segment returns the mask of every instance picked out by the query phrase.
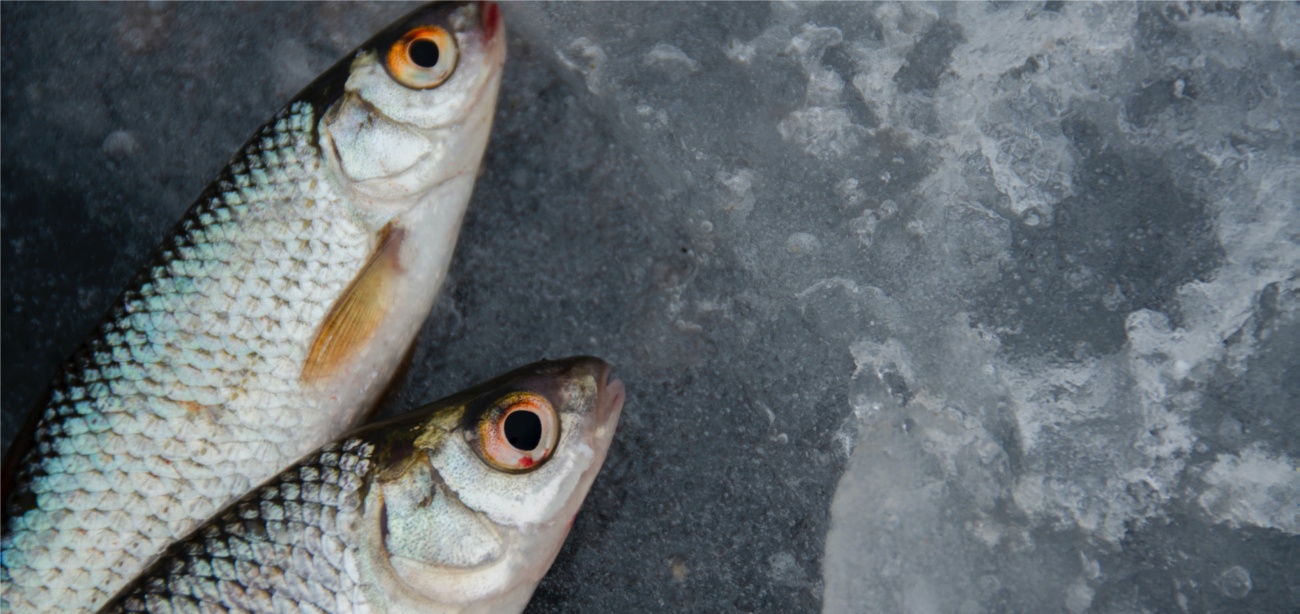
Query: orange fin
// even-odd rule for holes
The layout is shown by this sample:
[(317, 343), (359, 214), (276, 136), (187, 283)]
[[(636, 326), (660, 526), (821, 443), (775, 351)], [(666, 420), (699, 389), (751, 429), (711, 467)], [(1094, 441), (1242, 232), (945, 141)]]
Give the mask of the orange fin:
[(310, 350), (302, 372), (302, 381), (311, 384), (318, 383), (334, 374), (343, 364), (371, 339), (391, 307), (397, 274), (402, 271), (397, 256), (406, 231), (389, 224), (382, 229), (378, 246), (360, 273), (337, 300), (325, 318)]

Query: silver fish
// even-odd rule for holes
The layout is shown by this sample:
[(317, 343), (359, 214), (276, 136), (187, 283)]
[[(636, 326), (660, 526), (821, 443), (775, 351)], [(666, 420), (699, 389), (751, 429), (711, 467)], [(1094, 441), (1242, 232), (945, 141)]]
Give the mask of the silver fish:
[(488, 140), (505, 56), (505, 37), (498, 7), (490, 3), (443, 3), (425, 7), (383, 31), (310, 85), (258, 132), (205, 191), (114, 306), (100, 328), (63, 367), (53, 383), (50, 400), (13, 444), (6, 467), (0, 609), (4, 612), (89, 612), (99, 607), (164, 548), (240, 494), (363, 421), (418, 331), (446, 274), (461, 220)]
[(606, 455), (621, 412), (625, 390), (604, 361), (586, 356), (532, 364), (394, 419), (362, 428), (320, 449), (251, 492), (174, 545), (100, 611), (105, 614), (149, 612), (376, 613), (520, 612), (554, 559)]

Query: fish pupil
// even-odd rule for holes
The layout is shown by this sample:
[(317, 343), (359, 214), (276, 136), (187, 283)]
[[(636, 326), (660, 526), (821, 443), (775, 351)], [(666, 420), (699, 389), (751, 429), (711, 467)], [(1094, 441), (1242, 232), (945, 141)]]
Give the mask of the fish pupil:
[(437, 44), (432, 41), (425, 39), (420, 39), (411, 43), (408, 48), (408, 53), (412, 62), (424, 68), (431, 68), (437, 65), (439, 58), (439, 50)]
[(530, 411), (516, 411), (508, 416), (503, 427), (504, 434), (508, 442), (517, 449), (527, 451), (534, 450), (540, 442), (542, 434), (542, 426), (540, 418), (534, 413)]

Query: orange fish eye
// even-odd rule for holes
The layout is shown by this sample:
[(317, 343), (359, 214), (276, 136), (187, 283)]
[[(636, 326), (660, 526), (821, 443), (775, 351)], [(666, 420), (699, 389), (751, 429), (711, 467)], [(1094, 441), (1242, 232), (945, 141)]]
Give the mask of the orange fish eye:
[(545, 398), (534, 393), (516, 392), (503, 397), (493, 409), (485, 413), (477, 428), (477, 447), (480, 454), (492, 467), (508, 472), (523, 472), (535, 468), (548, 459), (558, 442), (559, 424), (553, 408)]
[(454, 71), (458, 58), (458, 49), (455, 37), (443, 28), (436, 26), (419, 26), (411, 30), (389, 48), (385, 63), (390, 75), (404, 86), (414, 89), (427, 89), (435, 87), (446, 81)]

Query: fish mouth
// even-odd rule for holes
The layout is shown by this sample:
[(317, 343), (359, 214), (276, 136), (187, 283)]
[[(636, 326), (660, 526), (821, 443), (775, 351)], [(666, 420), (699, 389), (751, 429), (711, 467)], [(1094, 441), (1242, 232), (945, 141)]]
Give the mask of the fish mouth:
[(621, 412), (625, 397), (625, 387), (622, 381), (614, 376), (614, 368), (612, 364), (606, 362), (602, 367), (598, 379), (599, 383), (596, 404), (596, 414), (598, 421), (604, 424), (612, 420), (616, 421)]
[(490, 41), (502, 30), (501, 26), (502, 22), (500, 8), (495, 2), (479, 2), (479, 12), (480, 16), (479, 27), (485, 38)]

